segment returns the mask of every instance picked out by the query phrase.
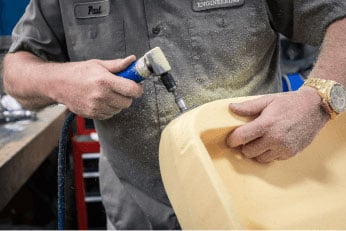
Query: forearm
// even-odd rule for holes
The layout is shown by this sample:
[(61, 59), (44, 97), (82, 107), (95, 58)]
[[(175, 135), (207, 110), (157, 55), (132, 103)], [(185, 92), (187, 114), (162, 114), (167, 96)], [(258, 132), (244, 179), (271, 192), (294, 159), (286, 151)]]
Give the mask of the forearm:
[(313, 70), (309, 76), (317, 78), (329, 79), (334, 80), (346, 86), (346, 18), (335, 22), (330, 25), (327, 30), (318, 59)]
[(59, 69), (62, 70), (62, 64), (58, 63), (51, 63), (44, 61), (28, 52), (19, 52), (7, 54), (4, 60), (4, 83), (5, 91), (16, 99), (24, 108), (31, 109), (39, 109), (52, 104), (56, 103), (53, 96), (54, 94), (54, 90), (58, 87), (59, 81), (56, 81), (57, 74), (59, 73)]
[(131, 64), (135, 60), (135, 56), (130, 56), (124, 59), (104, 60), (91, 60), (76, 62), (61, 63), (53, 62), (46, 62), (27, 52), (19, 52), (7, 55), (4, 61), (4, 83), (5, 89), (8, 93), (16, 98), (25, 108), (32, 109), (38, 109), (54, 103), (61, 103), (67, 106), (70, 111), (87, 118), (104, 119), (109, 118), (121, 110), (128, 107), (132, 104), (132, 99), (140, 97), (143, 90), (140, 84), (113, 74), (123, 70)]

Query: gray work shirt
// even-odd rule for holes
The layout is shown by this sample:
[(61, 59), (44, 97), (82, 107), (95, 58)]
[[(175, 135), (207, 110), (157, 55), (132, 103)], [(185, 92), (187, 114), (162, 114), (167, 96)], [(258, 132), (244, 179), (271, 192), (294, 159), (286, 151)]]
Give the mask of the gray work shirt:
[[(110, 59), (121, 58), (134, 53), (138, 58), (152, 48), (158, 46), (162, 48), (172, 67), (172, 73), (176, 80), (179, 92), (184, 98), (189, 108), (217, 99), (239, 96), (271, 93), (281, 91), (280, 71), (278, 65), (279, 46), (277, 33), (281, 33), (296, 41), (316, 45), (321, 43), (326, 27), (335, 20), (345, 16), (346, 12), (346, 0), (289, 0), (285, 1), (273, 0), (120, 0), (33, 0), (13, 33), (13, 44), (10, 51), (27, 50), (47, 60), (58, 61), (78, 61), (90, 59)], [(110, 119), (95, 122), (103, 153), (100, 162), (102, 196), (108, 218), (116, 229), (175, 229), (179, 226), (164, 189), (160, 175), (158, 157), (158, 148), (161, 130), (179, 113), (172, 96), (166, 90), (158, 79), (143, 82), (144, 92), (142, 97), (134, 101), (133, 105)]]

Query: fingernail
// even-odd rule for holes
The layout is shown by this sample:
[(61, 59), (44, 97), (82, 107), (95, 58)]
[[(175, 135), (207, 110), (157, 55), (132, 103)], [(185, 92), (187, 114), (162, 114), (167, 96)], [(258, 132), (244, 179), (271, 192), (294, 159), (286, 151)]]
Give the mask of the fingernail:
[(240, 145), (241, 144), (237, 144), (234, 140), (235, 139), (230, 137), (231, 135), (227, 138), (227, 143), (229, 147), (234, 148)]
[(231, 108), (233, 108), (237, 106), (237, 103), (230, 103), (229, 106)]

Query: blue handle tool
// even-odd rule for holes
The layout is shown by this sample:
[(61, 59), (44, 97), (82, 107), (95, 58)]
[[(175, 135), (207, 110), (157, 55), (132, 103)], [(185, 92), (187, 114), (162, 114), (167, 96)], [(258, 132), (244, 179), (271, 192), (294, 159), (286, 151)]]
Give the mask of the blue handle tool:
[(116, 75), (132, 80), (138, 83), (144, 80), (144, 78), (137, 72), (136, 65), (137, 62), (135, 61), (126, 69), (118, 73), (116, 73)]

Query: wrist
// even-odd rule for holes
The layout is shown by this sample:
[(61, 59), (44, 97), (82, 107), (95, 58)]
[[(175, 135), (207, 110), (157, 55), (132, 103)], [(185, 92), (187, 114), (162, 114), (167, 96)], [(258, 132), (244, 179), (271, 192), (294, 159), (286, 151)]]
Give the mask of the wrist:
[(313, 103), (320, 104), (322, 100), (318, 93), (316, 89), (312, 87), (303, 85), (303, 86), (300, 87), (299, 90), (304, 96), (305, 97), (307, 97), (311, 99)]
[(68, 92), (71, 84), (68, 83), (69, 77), (74, 70), (73, 63), (49, 63), (46, 67), (45, 65), (47, 76), (47, 86), (45, 87), (49, 87), (49, 92), (48, 90), (47, 95), (52, 102), (57, 103), (65, 104), (66, 106), (66, 100), (65, 98), (72, 92)]
[(300, 87), (299, 90), (303, 96), (305, 98), (309, 99), (310, 103), (310, 105), (315, 107), (319, 108), (322, 117), (324, 117), (324, 118), (327, 122), (330, 118), (329, 112), (323, 106), (322, 98), (321, 97), (316, 89), (312, 87), (303, 85), (303, 86)]

